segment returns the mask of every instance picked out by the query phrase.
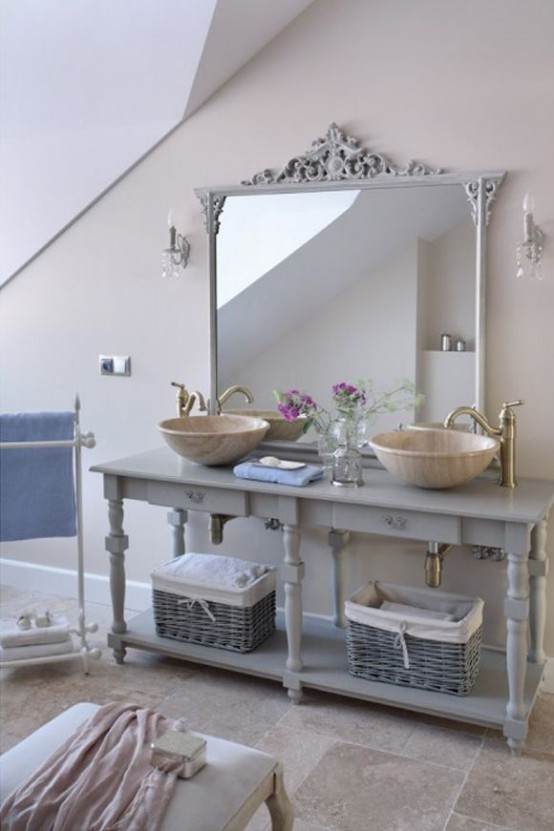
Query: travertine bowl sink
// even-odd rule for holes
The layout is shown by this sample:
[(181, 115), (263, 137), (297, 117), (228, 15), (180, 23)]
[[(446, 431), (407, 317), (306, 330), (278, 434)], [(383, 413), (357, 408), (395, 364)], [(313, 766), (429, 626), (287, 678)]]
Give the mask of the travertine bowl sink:
[(486, 436), (448, 429), (411, 430), (382, 433), (374, 436), (370, 443), (377, 457), (389, 472), (408, 483), (425, 488), (437, 489), (454, 487), (470, 481), (484, 471), (500, 448), (497, 439)]
[(223, 414), (216, 416), (190, 416), (167, 419), (159, 423), (158, 427), (169, 447), (180, 456), (202, 465), (223, 465), (235, 462), (250, 453), (263, 439), (269, 427), (268, 421), (255, 417)]
[(265, 420), (269, 423), (269, 429), (265, 436), (265, 440), (273, 440), (294, 441), (298, 440), (304, 431), (306, 421), (306, 417), (302, 416), (292, 421), (288, 421), (276, 410), (254, 410), (246, 409), (232, 409), (224, 411), (228, 414), (234, 414), (261, 418)]

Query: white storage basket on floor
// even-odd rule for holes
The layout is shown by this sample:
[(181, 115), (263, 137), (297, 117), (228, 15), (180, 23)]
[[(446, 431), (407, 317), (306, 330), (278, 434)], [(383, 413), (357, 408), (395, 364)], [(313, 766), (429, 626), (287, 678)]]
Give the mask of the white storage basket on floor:
[(369, 582), (354, 594), (345, 604), (347, 623), (347, 653), (350, 674), (367, 679), (458, 695), (467, 695), (476, 682), (479, 672), (482, 625), (483, 601), (479, 598), (376, 582)]
[(154, 617), (157, 634), (163, 637), (240, 652), (252, 651), (275, 630), (275, 604), (276, 568), (220, 555), (189, 553), (165, 562), (151, 572)]

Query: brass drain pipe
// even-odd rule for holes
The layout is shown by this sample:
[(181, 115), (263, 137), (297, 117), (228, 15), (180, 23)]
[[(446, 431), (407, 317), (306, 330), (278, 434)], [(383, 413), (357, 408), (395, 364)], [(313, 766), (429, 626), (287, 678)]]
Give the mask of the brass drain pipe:
[(221, 544), (223, 537), (223, 526), (229, 521), (235, 518), (233, 515), (219, 514), (211, 514), (209, 521), (209, 534), (211, 543), (215, 545)]
[(425, 562), (425, 581), (427, 586), (434, 588), (441, 586), (442, 570), (442, 565), (444, 557), (454, 545), (450, 544), (442, 544), (435, 542), (429, 542)]

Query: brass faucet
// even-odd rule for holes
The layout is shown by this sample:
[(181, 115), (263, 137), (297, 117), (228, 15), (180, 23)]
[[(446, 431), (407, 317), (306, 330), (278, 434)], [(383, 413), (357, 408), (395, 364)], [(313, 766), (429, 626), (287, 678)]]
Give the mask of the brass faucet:
[(221, 408), (226, 401), (234, 394), (238, 393), (242, 393), (246, 399), (247, 403), (251, 403), (254, 401), (254, 397), (251, 391), (247, 388), (243, 386), (238, 385), (234, 385), (225, 390), (219, 397), (218, 400), (219, 408)]
[(517, 485), (515, 470), (515, 454), (516, 420), (512, 407), (524, 404), (523, 399), (512, 402), (504, 402), (499, 415), (499, 427), (493, 427), (482, 414), (473, 407), (465, 406), (457, 408), (448, 415), (444, 423), (445, 428), (450, 428), (458, 417), (462, 415), (469, 415), (489, 435), (500, 439), (500, 486), (512, 488)]
[(199, 391), (194, 391), (189, 393), (184, 384), (175, 382), (171, 382), (171, 385), (177, 387), (178, 391), (176, 400), (177, 404), (177, 412), (180, 417), (188, 416), (196, 402), (198, 406), (198, 410), (202, 412), (207, 411), (207, 407), (203, 396)]

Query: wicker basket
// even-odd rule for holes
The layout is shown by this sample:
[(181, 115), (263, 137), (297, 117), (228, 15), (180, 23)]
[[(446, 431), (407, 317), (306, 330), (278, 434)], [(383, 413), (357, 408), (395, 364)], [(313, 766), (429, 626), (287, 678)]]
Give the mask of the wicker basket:
[(482, 599), (382, 583), (367, 583), (345, 605), (347, 624), (347, 653), (350, 674), (361, 678), (456, 695), (467, 695), (471, 690), (479, 675), (483, 603)]
[[(243, 589), (232, 587), (210, 586), (205, 583), (180, 580), (175, 575), (176, 567), (188, 557), (197, 555), (184, 555), (161, 565), (152, 572), (153, 611), (157, 635), (168, 638), (239, 652), (248, 652), (254, 649), (275, 631), (275, 596), (276, 574), (275, 569), (269, 569)], [(219, 558), (214, 555), (201, 555), (214, 561), (223, 560), (229, 562), (233, 558)], [(173, 572), (169, 577), (168, 568)], [(237, 564), (244, 562), (236, 559)]]

